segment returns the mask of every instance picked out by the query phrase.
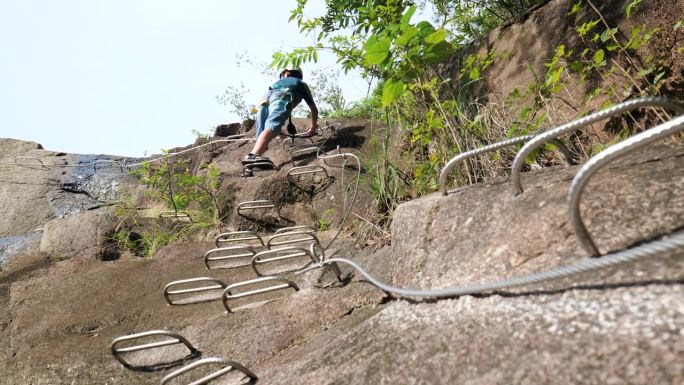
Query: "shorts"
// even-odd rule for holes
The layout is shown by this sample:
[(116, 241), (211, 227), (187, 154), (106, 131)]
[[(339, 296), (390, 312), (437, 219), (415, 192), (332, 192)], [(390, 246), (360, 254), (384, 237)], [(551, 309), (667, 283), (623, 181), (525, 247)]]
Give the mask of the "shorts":
[(290, 116), (291, 114), (291, 95), (289, 91), (274, 90), (269, 99), (268, 112), (268, 116), (265, 123), (265, 128), (270, 129), (276, 134), (280, 133), (281, 129)]

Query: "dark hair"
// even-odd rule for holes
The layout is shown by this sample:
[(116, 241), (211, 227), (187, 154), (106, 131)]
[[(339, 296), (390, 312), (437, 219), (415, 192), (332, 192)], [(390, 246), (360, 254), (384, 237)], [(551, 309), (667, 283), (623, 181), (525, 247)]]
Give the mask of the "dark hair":
[(283, 78), (283, 77), (285, 74), (285, 72), (289, 72), (290, 75), (288, 76), (297, 78), (303, 81), (303, 74), (301, 70), (302, 69), (284, 69), (280, 74), (279, 78)]

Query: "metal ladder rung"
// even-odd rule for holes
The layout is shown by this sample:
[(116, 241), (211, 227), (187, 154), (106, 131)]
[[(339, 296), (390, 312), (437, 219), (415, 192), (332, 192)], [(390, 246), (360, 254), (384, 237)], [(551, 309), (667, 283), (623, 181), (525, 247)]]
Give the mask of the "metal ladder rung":
[[(299, 287), (293, 282), (284, 278), (276, 276), (266, 276), (233, 284), (226, 287), (222, 294), (222, 301), (227, 312), (231, 313), (232, 311), (228, 303), (231, 300), (237, 299), (284, 289), (289, 288), (299, 291)], [(265, 282), (271, 282), (273, 281), (283, 282), (283, 284), (258, 289), (238, 294), (233, 294), (231, 291), (237, 288)]]
[[(320, 245), (318, 238), (310, 231), (292, 231), (278, 234), (274, 234), (273, 236), (269, 237), (266, 243), (266, 247), (269, 249), (274, 246), (280, 246), (284, 245), (297, 243), (302, 242), (313, 242)], [(293, 237), (294, 236), (299, 236), (299, 238), (290, 239), (286, 239), (281, 241), (276, 240), (289, 237)]]
[[(307, 256), (314, 263), (320, 263), (313, 253), (313, 249), (309, 250), (299, 247), (285, 247), (283, 248), (273, 249), (260, 252), (253, 256), (251, 260), (251, 265), (257, 276), (264, 276), (258, 269), (257, 266), (269, 263), (289, 260)], [(268, 258), (263, 258), (271, 255), (281, 255)], [(284, 273), (288, 271), (278, 272), (280, 273)], [(299, 270), (298, 268), (291, 271)]]
[(48, 168), (43, 162), (42, 160), (36, 157), (30, 156), (16, 156), (14, 159), (14, 163), (18, 165), (29, 166), (36, 166), (36, 165), (26, 162), (19, 162), (20, 160), (24, 161), (33, 160), (37, 161), (40, 165), (40, 167), (47, 168)]
[(238, 215), (244, 215), (240, 212), (247, 210), (266, 209), (274, 209), (280, 217), (280, 213), (278, 208), (273, 201), (269, 200), (255, 200), (251, 201), (242, 202), (237, 205), (236, 210)]
[(161, 381), (161, 385), (165, 385), (175, 378), (178, 377), (199, 367), (212, 364), (223, 364), (225, 367), (190, 383), (189, 385), (200, 385), (205, 384), (234, 370), (238, 370), (251, 379), (251, 381), (255, 381), (259, 378), (255, 374), (245, 367), (238, 363), (230, 360), (218, 357), (209, 357), (196, 361), (181, 368), (165, 376)]
[(220, 243), (226, 243), (246, 241), (257, 240), (264, 246), (266, 244), (263, 240), (256, 232), (250, 231), (234, 231), (232, 232), (222, 233), (218, 235), (215, 241), (216, 246), (220, 248)]
[[(239, 259), (245, 258), (249, 258), (254, 257), (255, 253), (252, 247), (246, 246), (234, 246), (230, 247), (220, 248), (210, 250), (205, 253), (204, 257), (204, 261), (208, 270), (212, 268), (209, 263), (211, 261), (223, 261)], [(213, 256), (214, 254), (218, 254), (230, 252), (235, 252), (235, 251), (239, 253), (235, 254)], [(245, 264), (241, 265), (226, 267), (222, 268), (236, 268), (250, 265)], [(238, 252), (243, 251), (242, 254)]]
[(170, 218), (174, 218), (178, 220), (182, 218), (186, 218), (192, 222), (192, 218), (189, 213), (188, 213), (184, 211), (164, 211), (160, 213), (159, 213), (158, 217), (163, 219)]
[(283, 233), (291, 232), (302, 231), (316, 232), (317, 230), (314, 228), (310, 226), (306, 225), (301, 225), (299, 226), (285, 227), (277, 230), (274, 234), (275, 235)]
[[(171, 296), (176, 295), (211, 291), (226, 288), (226, 285), (221, 281), (217, 279), (209, 277), (200, 277), (198, 278), (194, 278), (176, 281), (174, 281), (166, 285), (163, 292), (166, 300), (169, 305), (186, 305), (212, 301), (219, 298), (208, 299), (204, 299), (179, 303), (178, 302), (174, 302)], [(215, 284), (215, 285), (190, 288), (185, 289), (171, 290), (173, 287), (178, 286), (196, 283), (199, 282), (210, 282)]]
[[(179, 344), (183, 344), (189, 351), (189, 356), (194, 357), (198, 357), (199, 351), (187, 339), (176, 333), (163, 330), (154, 330), (150, 331), (133, 334), (115, 338), (110, 345), (110, 351), (114, 358), (118, 361), (125, 367), (132, 370), (142, 368), (139, 366), (134, 366), (125, 361), (121, 356), (122, 354), (174, 345)], [(153, 336), (159, 336), (170, 337), (172, 339), (131, 346), (121, 348), (117, 347), (124, 342)]]

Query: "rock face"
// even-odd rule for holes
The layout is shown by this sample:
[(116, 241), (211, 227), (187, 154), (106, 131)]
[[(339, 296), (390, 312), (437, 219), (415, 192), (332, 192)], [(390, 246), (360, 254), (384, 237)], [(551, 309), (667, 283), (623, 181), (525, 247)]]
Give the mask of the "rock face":
[(108, 246), (112, 241), (112, 236), (115, 230), (116, 221), (111, 208), (102, 208), (94, 211), (89, 211), (67, 218), (59, 218), (48, 221), (43, 228), (43, 233), (40, 243), (40, 251), (58, 259), (70, 257), (108, 259), (112, 259), (115, 257), (109, 254)]
[[(5, 343), (0, 351), (0, 367), (9, 384), (92, 383), (155, 384), (169, 371), (137, 372), (125, 369), (109, 355), (109, 343), (118, 336), (159, 328), (178, 332), (199, 348), (204, 357), (224, 356), (247, 366), (259, 376), (258, 384), (510, 384), (620, 384), (681, 383), (684, 379), (684, 339), (680, 325), (684, 324), (684, 250), (572, 278), (476, 296), (421, 302), (392, 299), (365, 281), (359, 274), (342, 264), (344, 282), (335, 282), (317, 269), (302, 275), (287, 275), (301, 287), (258, 300), (235, 303), (236, 311), (225, 315), (220, 300), (184, 306), (167, 306), (161, 288), (174, 280), (210, 275), (228, 284), (255, 277), (250, 267), (206, 271), (200, 258), (213, 243), (172, 244), (150, 260), (106, 262), (73, 258), (12, 282), (0, 281), (0, 336)], [(507, 180), (498, 180), (457, 190), (445, 197), (436, 194), (401, 205), (392, 224), (392, 245), (376, 252), (356, 251), (345, 238), (335, 243), (336, 255), (354, 259), (379, 279), (405, 287), (438, 288), (514, 276), (558, 266), (585, 257), (567, 223), (566, 191), (576, 167), (549, 170), (524, 177), (525, 194), (515, 197)], [(684, 201), (676, 194), (684, 184), (684, 145), (657, 145), (612, 165), (595, 176), (586, 192), (582, 211), (601, 251), (621, 249), (682, 227)], [(147, 351), (127, 356), (133, 362), (150, 365), (172, 355), (175, 351)], [(54, 222), (55, 228), (71, 219)], [(99, 221), (93, 214), (91, 228)]]
[[(58, 218), (71, 218), (87, 211), (84, 222), (93, 224), (91, 210), (104, 204), (113, 202), (120, 198), (122, 187), (135, 184), (135, 180), (129, 177), (116, 158), (108, 156), (67, 154), (44, 150), (40, 144), (11, 139), (0, 139), (0, 210), (3, 214), (0, 218), (0, 243), (9, 244), (19, 238), (30, 236), (41, 229), (52, 220)], [(79, 239), (78, 233), (69, 234), (69, 229), (62, 225), (51, 224), (47, 239), (43, 243), (42, 251), (60, 253), (67, 251), (65, 239)], [(26, 248), (11, 247), (4, 250), (2, 259), (4, 263), (20, 249), (27, 252)], [(80, 220), (73, 220), (67, 223), (79, 227), (73, 231), (79, 231), (87, 229), (81, 225), (76, 225)], [(50, 250), (49, 245), (59, 245), (59, 250)], [(91, 230), (99, 233), (102, 227), (97, 230), (89, 228), (87, 234), (92, 235)], [(91, 241), (96, 238), (76, 242), (77, 244)], [(86, 250), (81, 245), (72, 250)], [(58, 232), (59, 236), (49, 235)], [(28, 243), (35, 246), (36, 242)], [(93, 255), (92, 251), (85, 254)]]

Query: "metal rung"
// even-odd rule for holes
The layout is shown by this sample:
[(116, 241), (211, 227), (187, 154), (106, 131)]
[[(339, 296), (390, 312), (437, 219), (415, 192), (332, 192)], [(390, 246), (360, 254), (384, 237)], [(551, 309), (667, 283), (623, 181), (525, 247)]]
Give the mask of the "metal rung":
[[(279, 290), (289, 288), (299, 291), (298, 286), (293, 282), (284, 278), (276, 276), (266, 276), (233, 284), (226, 287), (222, 294), (222, 301), (228, 313), (232, 312), (232, 311), (228, 304), (228, 301), (247, 297)], [(237, 294), (232, 294), (232, 290), (237, 288), (265, 282), (270, 282), (272, 281), (284, 282), (283, 284), (254, 290)]]
[(315, 165), (307, 165), (305, 166), (292, 167), (287, 173), (287, 178), (290, 183), (295, 184), (294, 177), (297, 176), (309, 174), (323, 173), (328, 180), (330, 177), (326, 169), (321, 166)]
[[(199, 350), (194, 347), (189, 341), (180, 335), (169, 331), (161, 330), (155, 330), (119, 337), (113, 340), (110, 346), (111, 355), (125, 367), (134, 370), (140, 368), (139, 366), (134, 366), (125, 361), (121, 356), (122, 354), (174, 345), (179, 344), (183, 344), (188, 348), (190, 357), (199, 357)], [(119, 345), (124, 342), (152, 336), (163, 336), (170, 337), (172, 339), (120, 348)]]
[(515, 194), (519, 194), (523, 192), (520, 175), (523, 166), (529, 154), (544, 143), (602, 120), (628, 112), (637, 109), (647, 107), (660, 107), (675, 111), (679, 114), (684, 114), (684, 104), (678, 101), (662, 97), (653, 97), (651, 96), (632, 99), (591, 114), (544, 132), (536, 136), (518, 151), (511, 168), (511, 181)]
[(181, 368), (165, 376), (161, 381), (161, 385), (166, 385), (173, 379), (193, 370), (199, 367), (214, 364), (220, 364), (224, 366), (222, 369), (218, 370), (190, 383), (189, 385), (199, 385), (206, 384), (215, 379), (225, 375), (234, 370), (237, 370), (241, 372), (252, 381), (256, 381), (258, 378), (255, 374), (245, 367), (238, 363), (227, 359), (216, 357), (209, 357), (196, 361)]
[[(176, 295), (186, 294), (210, 291), (226, 288), (226, 285), (221, 281), (217, 279), (208, 277), (201, 277), (176, 281), (167, 284), (164, 288), (164, 297), (169, 305), (185, 305), (206, 302), (212, 301), (219, 298), (203, 299), (181, 303), (173, 302), (171, 296)], [(176, 286), (180, 286), (199, 282), (207, 282), (214, 283), (214, 285), (208, 286), (203, 286), (184, 289), (172, 290), (171, 289)]]
[[(299, 247), (285, 247), (263, 251), (254, 255), (251, 260), (251, 265), (257, 276), (263, 276), (263, 274), (258, 270), (257, 265), (261, 265), (269, 263), (289, 260), (301, 257), (307, 257), (314, 263), (320, 263), (312, 253), (312, 251)], [(283, 271), (276, 273), (271, 274), (280, 274), (288, 271)], [(277, 255), (273, 257), (265, 258), (272, 255)], [(299, 270), (298, 268), (291, 271)]]
[(174, 219), (179, 220), (182, 218), (187, 219), (191, 222), (193, 222), (192, 218), (189, 213), (188, 213), (184, 211), (164, 211), (159, 214), (158, 218), (176, 218)]
[(254, 240), (258, 240), (263, 247), (265, 244), (263, 240), (256, 232), (252, 231), (234, 231), (232, 232), (222, 233), (218, 235), (215, 242), (217, 247), (220, 248), (222, 243), (245, 242)]
[(318, 152), (320, 148), (320, 146), (315, 144), (305, 144), (303, 145), (299, 145), (293, 146), (290, 150), (290, 157), (292, 165), (295, 166), (295, 157), (300, 154), (310, 153), (313, 151)]
[(93, 162), (93, 167), (94, 171), (97, 171), (98, 167), (97, 168), (98, 164), (105, 165), (109, 165), (118, 167), (121, 171), (122, 172), (124, 172), (124, 167), (121, 162), (114, 160), (95, 160), (97, 161)]
[(570, 223), (573, 227), (580, 243), (592, 258), (601, 255), (582, 219), (580, 209), (580, 202), (584, 189), (593, 175), (600, 169), (612, 161), (622, 156), (635, 151), (662, 138), (684, 131), (684, 114), (645, 131), (607, 148), (590, 159), (580, 168), (571, 183), (567, 198), (569, 209)]
[[(526, 142), (534, 139), (536, 135), (531, 134), (505, 140), (462, 153), (451, 159), (440, 172), (439, 181), (439, 188), (443, 195), (447, 195), (447, 191), (446, 182), (449, 172), (459, 163), (476, 156)], [(573, 156), (569, 150), (561, 141), (555, 139), (551, 141), (565, 157), (568, 164), (574, 164)]]
[[(283, 142), (282, 146), (284, 151), (287, 151), (294, 146), (295, 146), (291, 137), (287, 137), (287, 138), (283, 140)], [(312, 143), (310, 144), (314, 144), (313, 137), (311, 136), (295, 136), (296, 139), (307, 139)]]
[[(223, 261), (247, 258), (251, 258), (256, 254), (252, 247), (248, 246), (230, 246), (232, 247), (218, 248), (207, 251), (204, 256), (204, 262), (207, 268), (208, 269), (212, 269), (209, 262), (212, 261)], [(243, 265), (229, 266), (228, 267), (222, 266), (216, 266), (213, 268), (224, 268), (229, 269), (248, 266), (251, 264), (241, 264)]]
[(254, 201), (248, 201), (237, 204), (236, 210), (238, 215), (244, 215), (240, 212), (247, 210), (266, 209), (273, 208), (280, 217), (279, 210), (275, 203), (270, 200), (256, 200)]
[(39, 163), (40, 167), (47, 168), (48, 168), (43, 162), (42, 160), (36, 157), (30, 156), (16, 156), (14, 159), (14, 163), (18, 165), (30, 166), (34, 166), (36, 165), (30, 163), (24, 162), (20, 162), (20, 160), (25, 161), (36, 161)]
[(301, 225), (299, 226), (285, 227), (277, 230), (274, 234), (278, 234), (290, 232), (306, 231), (314, 233), (318, 230), (310, 226), (306, 225)]
[[(274, 234), (273, 236), (269, 237), (266, 243), (266, 247), (269, 249), (274, 246), (278, 246), (302, 242), (313, 242), (320, 245), (319, 241), (315, 235), (309, 231), (292, 231), (278, 234)], [(277, 241), (280, 239), (284, 239), (286, 240)]]
[(247, 164), (243, 166), (243, 176), (255, 171), (259, 171), (274, 170), (278, 171), (280, 168), (271, 162), (261, 161)]

